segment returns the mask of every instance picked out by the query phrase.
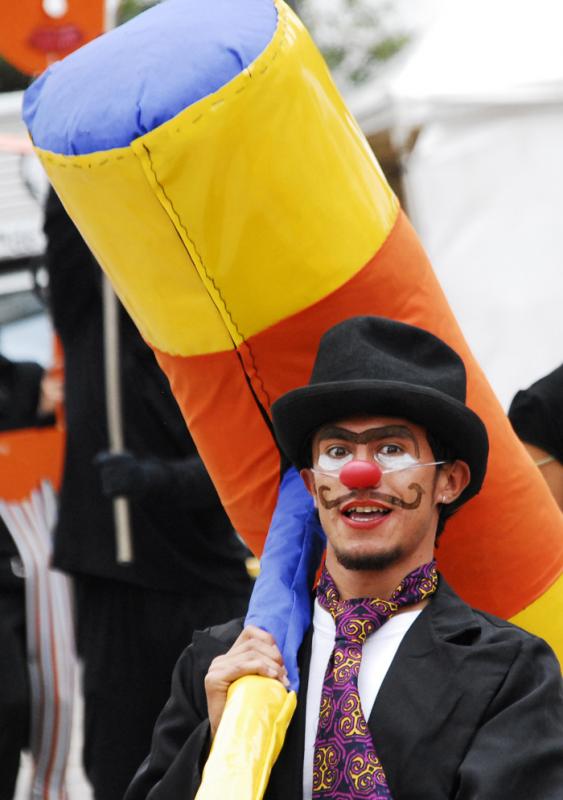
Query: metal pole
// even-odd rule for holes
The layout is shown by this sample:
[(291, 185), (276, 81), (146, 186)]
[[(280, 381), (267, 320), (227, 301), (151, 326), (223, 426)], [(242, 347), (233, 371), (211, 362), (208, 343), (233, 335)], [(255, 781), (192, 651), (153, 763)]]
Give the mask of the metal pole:
[[(103, 309), (105, 382), (107, 421), (110, 453), (122, 453), (124, 449), (122, 418), (119, 338), (119, 310), (117, 298), (107, 277), (103, 275)], [(133, 561), (133, 552), (129, 508), (128, 500), (124, 497), (115, 497), (113, 502), (116, 542), (116, 559), (118, 563), (129, 563)]]

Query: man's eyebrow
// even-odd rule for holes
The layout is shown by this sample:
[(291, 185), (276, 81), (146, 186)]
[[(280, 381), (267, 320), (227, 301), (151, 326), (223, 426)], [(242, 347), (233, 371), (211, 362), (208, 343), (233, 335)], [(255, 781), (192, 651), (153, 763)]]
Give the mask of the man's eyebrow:
[(415, 445), (417, 457), (419, 454), (418, 447), (418, 443), (413, 433), (408, 427), (400, 425), (389, 425), (376, 428), (371, 428), (358, 434), (347, 429), (336, 426), (328, 426), (320, 429), (317, 434), (317, 440), (318, 442), (328, 439), (339, 439), (356, 443), (361, 444), (390, 437), (394, 437), (408, 439)]

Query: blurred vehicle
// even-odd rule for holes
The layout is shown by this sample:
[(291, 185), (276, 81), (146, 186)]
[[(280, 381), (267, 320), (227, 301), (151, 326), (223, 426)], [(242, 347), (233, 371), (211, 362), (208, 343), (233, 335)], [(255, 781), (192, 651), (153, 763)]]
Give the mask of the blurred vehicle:
[(45, 239), (42, 229), (43, 219), (42, 207), (49, 184), (33, 152), (21, 116), (22, 92), (0, 93), (0, 352), (15, 360), (33, 360), (50, 367), (52, 360), (52, 336), (43, 298), (47, 275), (42, 267)]

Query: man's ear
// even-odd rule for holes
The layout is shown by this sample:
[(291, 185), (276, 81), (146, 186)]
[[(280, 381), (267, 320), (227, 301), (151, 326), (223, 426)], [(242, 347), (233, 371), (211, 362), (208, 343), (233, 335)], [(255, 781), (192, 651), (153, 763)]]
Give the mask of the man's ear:
[(315, 505), (317, 508), (317, 495), (316, 486), (315, 482), (314, 475), (311, 469), (305, 468), (300, 471), (300, 475), (305, 485), (307, 490), (313, 498)]
[(457, 499), (468, 485), (471, 477), (470, 469), (466, 462), (459, 460), (443, 465), (439, 474), (436, 486), (436, 493), (435, 502), (440, 503), (447, 504), (451, 503)]

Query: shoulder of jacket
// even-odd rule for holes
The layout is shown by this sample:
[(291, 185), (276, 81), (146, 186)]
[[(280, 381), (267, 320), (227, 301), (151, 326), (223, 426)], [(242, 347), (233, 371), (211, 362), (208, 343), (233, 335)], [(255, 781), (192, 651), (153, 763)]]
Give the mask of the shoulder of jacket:
[(228, 650), (243, 630), (244, 622), (244, 618), (235, 618), (225, 623), (194, 631), (192, 642), (194, 648), (220, 647), (220, 649)]
[(509, 647), (513, 654), (542, 650), (552, 652), (550, 647), (539, 637), (519, 627), (513, 623), (480, 609), (471, 608), (442, 578), (436, 599), (432, 604), (431, 614), (434, 626), (444, 640), (455, 643), (459, 641), (464, 644), (475, 644), (480, 646)]
[(183, 688), (184, 693), (197, 698), (203, 691), (203, 680), (214, 658), (227, 652), (238, 637), (243, 628), (244, 619), (240, 618), (232, 620), (226, 623), (201, 630), (196, 630), (193, 635), (191, 644), (186, 647), (177, 662), (174, 672), (174, 678)]
[(553, 651), (549, 644), (542, 638), (526, 630), (511, 622), (478, 609), (473, 609), (473, 613), (479, 621), (483, 629), (487, 629), (493, 637), (500, 637), (506, 640), (510, 640), (519, 644), (522, 651), (533, 651), (544, 650), (554, 655)]

